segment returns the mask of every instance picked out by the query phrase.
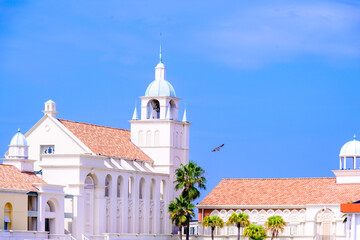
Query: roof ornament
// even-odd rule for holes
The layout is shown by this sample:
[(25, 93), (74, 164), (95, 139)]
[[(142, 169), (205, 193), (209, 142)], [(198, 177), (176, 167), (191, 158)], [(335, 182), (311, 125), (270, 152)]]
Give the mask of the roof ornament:
[(356, 137), (355, 132), (353, 136), (354, 140), (356, 140)]
[(160, 61), (158, 62), (162, 63), (162, 34), (160, 31), (160, 52), (159, 59)]
[(138, 120), (138, 117), (136, 104), (135, 103), (135, 107), (133, 115), (132, 120)]
[(186, 105), (185, 104), (185, 108), (183, 116), (182, 121), (183, 122), (187, 123), (188, 122), (187, 119), (186, 109)]
[(20, 128), (19, 127), (17, 131), (20, 132)]

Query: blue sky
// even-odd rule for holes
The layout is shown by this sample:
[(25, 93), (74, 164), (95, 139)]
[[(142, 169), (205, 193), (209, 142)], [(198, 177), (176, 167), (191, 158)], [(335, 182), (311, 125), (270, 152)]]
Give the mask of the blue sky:
[[(199, 163), (207, 171), (208, 191), (204, 191), (202, 197), (223, 178), (308, 177), (320, 177), (333, 176), (331, 170), (339, 168), (338, 157), (341, 146), (356, 134), (360, 135), (360, 3), (356, 1), (140, 1), (13, 1), (0, 1), (0, 152), (4, 153), (11, 138), (19, 126), (24, 133), (42, 117), (43, 102), (51, 99), (56, 102), (60, 118), (128, 129), (134, 105), (144, 93), (147, 86), (154, 78), (154, 68), (158, 61), (159, 33), (163, 35), (163, 57), (167, 70), (167, 79), (173, 84), (178, 96), (182, 98), (181, 112), (187, 106), (188, 118), (193, 124), (191, 128), (191, 159)], [(223, 143), (225, 147), (219, 152), (211, 153), (211, 149)]]

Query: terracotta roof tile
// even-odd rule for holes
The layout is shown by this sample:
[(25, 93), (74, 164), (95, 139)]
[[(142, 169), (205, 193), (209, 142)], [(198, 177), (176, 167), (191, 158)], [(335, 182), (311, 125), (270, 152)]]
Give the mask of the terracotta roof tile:
[(47, 183), (33, 173), (31, 172), (22, 172), (14, 166), (5, 164), (0, 164), (0, 188), (7, 189), (27, 190), (30, 191), (37, 191), (38, 189), (33, 186), (33, 183)]
[(214, 205), (287, 205), (325, 204), (336, 204), (345, 203), (351, 201), (355, 201), (360, 199), (360, 184), (336, 184), (336, 178), (295, 178), (273, 179), (223, 179), (203, 200), (199, 206)]
[(125, 158), (128, 159), (135, 159), (149, 161), (153, 160), (148, 156), (139, 148), (135, 144), (131, 142), (131, 138), (130, 131), (122, 129), (103, 126), (96, 125), (85, 123), (66, 120), (58, 119), (60, 123), (61, 123), (68, 129), (81, 141), (92, 151), (96, 154), (100, 154), (105, 156)]

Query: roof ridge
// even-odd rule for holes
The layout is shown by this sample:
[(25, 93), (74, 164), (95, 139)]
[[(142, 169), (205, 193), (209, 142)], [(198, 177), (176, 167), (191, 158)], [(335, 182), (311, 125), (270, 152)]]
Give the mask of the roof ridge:
[(63, 119), (56, 119), (61, 122), (62, 121), (66, 121), (76, 123), (88, 125), (100, 127), (115, 129), (118, 130), (129, 131), (131, 130), (120, 128), (106, 126), (95, 124), (88, 123), (84, 122), (75, 121)]
[(221, 180), (294, 180), (311, 179), (334, 179), (337, 177), (295, 177), (293, 178), (224, 178)]

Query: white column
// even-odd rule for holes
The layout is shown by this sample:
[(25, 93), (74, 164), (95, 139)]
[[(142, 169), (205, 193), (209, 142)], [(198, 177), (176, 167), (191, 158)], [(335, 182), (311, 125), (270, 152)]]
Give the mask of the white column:
[(354, 164), (353, 168), (356, 169), (356, 156), (354, 156), (353, 164)]
[(149, 232), (149, 222), (150, 204), (150, 192), (151, 178), (149, 179), (145, 178), (145, 183), (144, 185), (145, 189), (143, 189), (143, 199), (144, 207), (143, 205), (142, 223), (138, 223), (140, 224), (143, 224), (143, 233), (148, 234)]
[(154, 233), (156, 234), (160, 234), (161, 230), (160, 229), (160, 193), (160, 189), (161, 179), (157, 179), (155, 185), (155, 195), (153, 196), (154, 202), (153, 219), (153, 223)]
[(129, 175), (123, 175), (123, 180), (121, 192), (122, 204), (122, 214), (121, 219), (122, 233), (128, 233), (128, 193)]
[(95, 197), (94, 198), (94, 223), (93, 227), (94, 233), (95, 235), (99, 235), (105, 232), (106, 216), (106, 200), (104, 196), (105, 186), (95, 186), (94, 193)]
[(342, 167), (342, 158), (340, 156), (340, 168), (339, 168), (341, 171)]
[(353, 212), (351, 219), (351, 240), (356, 240), (356, 235), (355, 237), (356, 232), (355, 225), (355, 215)]
[(114, 174), (114, 175), (111, 176), (112, 178), (111, 192), (109, 193), (111, 205), (110, 218), (110, 233), (116, 233), (117, 227), (117, 180), (118, 176)]
[(135, 191), (133, 195), (133, 208), (134, 212), (133, 216), (134, 216), (132, 220), (133, 231), (134, 233), (138, 233), (139, 231), (139, 223), (138, 225), (139, 217), (139, 181), (138, 177), (140, 176), (135, 175), (134, 180), (134, 187), (133, 191)]
[(38, 204), (37, 209), (38, 213), (37, 220), (37, 231), (44, 232), (45, 230), (45, 213), (46, 199), (44, 199), (44, 195), (43, 197), (40, 193), (38, 196)]

